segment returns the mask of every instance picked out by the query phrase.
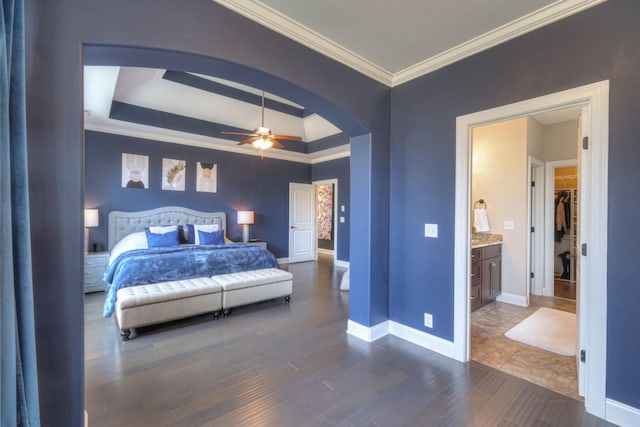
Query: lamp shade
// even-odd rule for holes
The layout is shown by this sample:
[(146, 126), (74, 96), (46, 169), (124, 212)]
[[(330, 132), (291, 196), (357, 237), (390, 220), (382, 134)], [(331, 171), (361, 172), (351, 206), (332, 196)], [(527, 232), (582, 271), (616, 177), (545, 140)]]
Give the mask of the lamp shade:
[(237, 224), (254, 224), (254, 212), (252, 211), (238, 211), (237, 214)]
[(85, 209), (84, 212), (84, 227), (98, 227), (99, 225), (99, 210), (97, 209)]

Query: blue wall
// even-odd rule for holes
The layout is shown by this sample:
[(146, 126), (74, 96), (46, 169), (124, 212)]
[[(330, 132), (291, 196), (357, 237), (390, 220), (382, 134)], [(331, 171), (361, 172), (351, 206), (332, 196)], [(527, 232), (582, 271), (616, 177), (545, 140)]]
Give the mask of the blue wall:
[[(389, 174), (389, 133), (390, 88), (247, 19), (211, 1), (199, 0), (110, 0), (68, 0), (64, 2), (25, 0), (27, 121), (32, 236), (37, 236), (32, 251), (41, 412), (44, 425), (82, 426), (84, 413), (83, 328), (82, 258), (83, 252), (82, 212), (84, 205), (84, 150), (82, 122), (82, 66), (84, 59), (101, 46), (122, 48), (130, 46), (125, 65), (146, 65), (207, 74), (220, 71), (219, 76), (257, 87), (305, 106), (322, 115), (351, 137), (369, 133), (373, 162), (362, 171), (361, 187), (351, 186), (352, 192), (369, 193), (378, 215), (371, 221), (363, 239), (352, 245), (351, 251), (364, 251), (377, 259), (375, 269), (388, 272)], [(386, 275), (372, 274), (372, 283), (351, 279), (352, 290), (363, 289), (351, 295), (350, 310), (357, 310), (359, 321), (369, 325), (375, 313), (386, 311), (386, 305), (374, 307), (387, 297)], [(374, 246), (363, 247), (372, 230), (376, 231)], [(149, 59), (148, 52), (163, 54)], [(363, 267), (352, 264), (352, 272)]]
[[(99, 208), (101, 217), (99, 227), (91, 230), (90, 240), (107, 246), (107, 216), (111, 210), (123, 210), (132, 211), (156, 208), (162, 206), (183, 206), (198, 210), (227, 212), (227, 236), (233, 240), (241, 240), (241, 226), (236, 225), (237, 210), (254, 210), (256, 218), (250, 230), (251, 238), (259, 238), (267, 242), (269, 249), (279, 258), (288, 256), (289, 186), (289, 182), (310, 183), (311, 165), (300, 163), (240, 154), (103, 133), (87, 131), (85, 135), (85, 206)], [(149, 189), (121, 189), (121, 156), (122, 152), (149, 155)], [(161, 189), (162, 158), (185, 160), (187, 165), (186, 191), (166, 191)], [(196, 192), (196, 161), (209, 161), (217, 164), (218, 193)]]
[[(613, 0), (392, 89), (390, 311), (391, 319), (449, 340), (453, 339), (453, 273), (454, 237), (455, 135), (456, 117), (462, 115), (603, 80), (610, 79), (610, 103), (609, 176), (607, 397), (640, 408), (640, 335), (630, 330), (640, 324), (640, 288), (637, 276), (637, 246), (640, 241), (640, 229), (637, 225), (637, 213), (640, 209), (640, 147), (638, 143), (640, 106), (640, 2), (632, 0)], [(421, 238), (423, 223), (439, 223), (439, 239)], [(434, 330), (422, 327), (422, 313), (426, 311), (434, 314)]]
[[(336, 226), (338, 230), (338, 236), (337, 259), (344, 261), (349, 261), (350, 208), (350, 158), (347, 157), (312, 165), (311, 171), (312, 181), (317, 181), (331, 179), (338, 179), (338, 199), (337, 201), (338, 207), (345, 206), (345, 212), (339, 212), (336, 222)], [(345, 223), (339, 223), (339, 216), (345, 216)]]
[[(456, 116), (610, 78), (611, 82), (609, 176), (607, 397), (640, 408), (640, 368), (637, 363), (640, 341), (632, 329), (640, 323), (640, 294), (635, 263), (640, 230), (635, 224), (640, 205), (639, 169), (640, 102), (639, 1), (613, 0), (405, 84), (390, 89), (342, 65), (206, 0), (137, 0), (70, 0), (63, 2), (26, 1), (27, 122), (29, 145), (31, 226), (34, 239), (33, 257), (34, 289), (41, 405), (44, 425), (82, 426), (84, 381), (83, 372), (82, 217), (83, 202), (82, 55), (94, 44), (170, 49), (173, 57), (197, 58), (190, 71), (209, 72), (209, 58), (226, 60), (232, 78), (235, 62), (253, 71), (245, 82), (262, 75), (264, 89), (322, 113), (328, 110), (327, 118), (352, 137), (351, 182), (351, 216), (359, 219), (349, 229), (357, 238), (350, 249), (351, 275), (350, 318), (368, 326), (388, 317), (421, 330), (421, 311), (434, 312), (434, 334), (451, 340), (453, 327), (453, 243), (455, 123)], [(440, 223), (440, 239), (419, 239), (424, 222)], [(140, 50), (131, 55), (132, 66), (141, 58)]]

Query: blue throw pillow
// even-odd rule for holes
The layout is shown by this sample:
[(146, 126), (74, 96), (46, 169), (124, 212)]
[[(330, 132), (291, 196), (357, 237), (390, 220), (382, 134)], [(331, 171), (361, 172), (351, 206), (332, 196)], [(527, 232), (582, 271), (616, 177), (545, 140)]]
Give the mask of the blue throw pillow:
[(148, 228), (145, 229), (147, 240), (148, 246), (149, 248), (158, 247), (167, 247), (178, 246), (180, 245), (178, 234), (178, 230), (170, 231), (162, 234), (156, 233), (152, 233)]
[(198, 230), (200, 245), (223, 245), (224, 243), (223, 230), (208, 232)]

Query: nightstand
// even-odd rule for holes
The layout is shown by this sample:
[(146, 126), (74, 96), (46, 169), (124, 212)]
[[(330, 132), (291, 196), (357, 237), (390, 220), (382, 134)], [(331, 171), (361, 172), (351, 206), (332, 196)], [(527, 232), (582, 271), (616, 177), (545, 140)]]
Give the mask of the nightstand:
[(259, 246), (266, 250), (267, 250), (267, 242), (261, 241), (249, 241), (248, 244), (255, 245)]
[(106, 284), (103, 279), (104, 274), (106, 270), (109, 258), (109, 252), (87, 252), (84, 257), (84, 293), (87, 293), (101, 291), (105, 291), (106, 287)]

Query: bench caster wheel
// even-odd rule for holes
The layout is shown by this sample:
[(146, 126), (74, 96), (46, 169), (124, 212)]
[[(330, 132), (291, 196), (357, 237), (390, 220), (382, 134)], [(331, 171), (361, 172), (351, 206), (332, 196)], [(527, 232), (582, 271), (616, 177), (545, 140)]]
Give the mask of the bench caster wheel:
[(289, 295), (284, 297), (285, 303), (289, 304), (290, 300), (290, 296)]
[(128, 341), (131, 334), (131, 330), (129, 329), (125, 330), (122, 330), (120, 333), (123, 342), (124, 341)]
[(229, 317), (229, 316), (231, 313), (231, 309), (225, 309), (223, 312), (223, 317)]
[(220, 315), (220, 311), (215, 311), (211, 314), (213, 314), (213, 319), (215, 320), (219, 319)]

